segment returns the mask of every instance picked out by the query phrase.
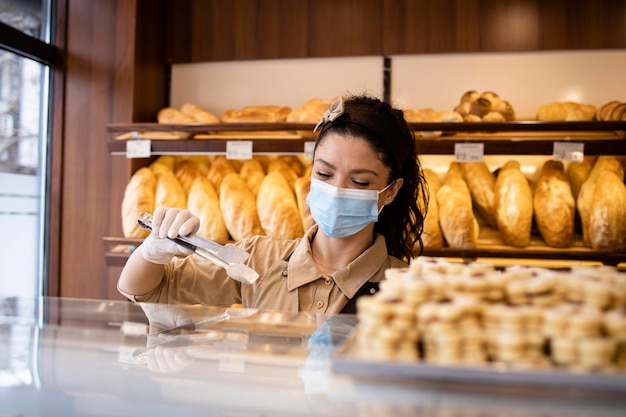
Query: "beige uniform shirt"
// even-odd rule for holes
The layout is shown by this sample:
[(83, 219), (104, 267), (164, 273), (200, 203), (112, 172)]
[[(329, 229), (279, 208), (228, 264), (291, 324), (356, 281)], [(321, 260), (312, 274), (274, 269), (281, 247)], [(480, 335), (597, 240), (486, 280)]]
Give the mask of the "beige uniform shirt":
[(301, 239), (284, 241), (265, 236), (259, 236), (244, 240), (235, 244), (251, 254), (246, 264), (259, 274), (259, 279), (253, 284), (242, 284), (226, 275), (225, 270), (202, 258), (193, 255), (170, 262), (166, 267), (165, 277), (159, 285), (149, 293), (132, 297), (137, 301), (179, 304), (227, 305), (240, 304), (248, 308), (296, 312), (300, 311), (320, 313), (338, 313), (366, 282), (382, 282), (385, 269), (392, 267), (404, 267), (405, 263), (387, 254), (385, 239), (382, 235), (377, 235), (373, 245), (346, 267), (328, 275), (319, 272), (312, 258), (310, 242), (317, 231), (317, 226), (312, 226)]

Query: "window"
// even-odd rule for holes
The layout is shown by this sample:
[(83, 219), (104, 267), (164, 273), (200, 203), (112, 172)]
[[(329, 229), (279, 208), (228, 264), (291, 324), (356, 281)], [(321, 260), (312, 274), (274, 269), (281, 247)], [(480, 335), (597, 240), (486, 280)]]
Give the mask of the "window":
[(49, 136), (49, 104), (52, 67), (56, 50), (50, 43), (50, 0), (6, 0), (0, 3), (0, 230), (10, 238), (0, 239), (0, 263), (3, 267), (0, 276), (0, 295), (36, 296), (42, 295), (45, 281), (46, 237), (46, 218), (48, 197), (46, 191)]

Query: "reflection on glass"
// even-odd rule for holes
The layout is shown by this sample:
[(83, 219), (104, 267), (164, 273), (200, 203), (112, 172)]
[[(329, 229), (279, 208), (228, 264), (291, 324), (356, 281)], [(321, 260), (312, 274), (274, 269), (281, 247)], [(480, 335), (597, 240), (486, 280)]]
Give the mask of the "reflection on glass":
[(45, 183), (42, 153), (45, 149), (47, 135), (46, 126), (47, 81), (48, 68), (36, 62), (0, 49), (0, 228), (9, 239), (0, 239), (0, 262), (3, 266), (3, 272), (0, 276), (0, 293), (7, 295), (19, 295), (30, 296), (39, 294), (41, 271), (41, 232), (43, 206), (42, 187)]
[(28, 35), (47, 42), (47, 29), (45, 24), (47, 21), (46, 16), (47, 14), (48, 0), (4, 0), (0, 2), (0, 22), (4, 23)]

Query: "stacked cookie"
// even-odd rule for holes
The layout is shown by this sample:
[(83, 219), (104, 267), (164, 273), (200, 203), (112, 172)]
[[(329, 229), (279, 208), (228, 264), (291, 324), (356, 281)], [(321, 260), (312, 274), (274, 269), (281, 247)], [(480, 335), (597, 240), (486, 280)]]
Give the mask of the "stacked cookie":
[(408, 268), (389, 269), (378, 293), (358, 300), (357, 311), (360, 321), (357, 336), (358, 351), (366, 357), (387, 360), (422, 360), (428, 363), (448, 365), (474, 365), (492, 362), (504, 363), (511, 367), (542, 368), (549, 366), (566, 368), (579, 371), (626, 371), (626, 274), (608, 266), (574, 266), (565, 272), (536, 267), (512, 266), (499, 271), (490, 263), (475, 262), (463, 263), (450, 262), (439, 258), (421, 257), (413, 260)]

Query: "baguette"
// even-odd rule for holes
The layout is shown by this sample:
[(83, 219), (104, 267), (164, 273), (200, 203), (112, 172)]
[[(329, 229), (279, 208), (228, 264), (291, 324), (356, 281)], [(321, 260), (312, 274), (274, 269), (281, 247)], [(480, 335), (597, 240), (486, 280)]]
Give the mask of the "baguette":
[(174, 173), (163, 173), (158, 177), (157, 182), (155, 196), (155, 207), (168, 207), (186, 209), (187, 207), (187, 196), (183, 187), (176, 177)]
[[(440, 220), (439, 205), (437, 199), (437, 194), (442, 184), (437, 174), (433, 170), (427, 169), (423, 169), (424, 175), (429, 191), (429, 200), (427, 206), (422, 199), (417, 205), (426, 213), (424, 220), (423, 232), (421, 236), (423, 244), (425, 248), (440, 248), (444, 246), (444, 240), (440, 224)], [(419, 249), (419, 245), (416, 241), (414, 248), (415, 254)]]
[(200, 226), (196, 234), (202, 237), (219, 242), (227, 242), (229, 239), (229, 234), (224, 222), (217, 193), (209, 179), (206, 176), (200, 175), (195, 178), (188, 194), (187, 205), (189, 211), (200, 219)]
[(495, 208), (495, 188), (496, 178), (484, 162), (469, 162), (460, 164), (462, 171), (463, 177), (470, 191), (474, 205), (487, 224), (492, 227), (497, 227)]
[(517, 247), (525, 247), (530, 243), (530, 239), (533, 213), (533, 200), (532, 191), (527, 179), (521, 171), (519, 162), (513, 160), (507, 162), (500, 171), (496, 180), (495, 193), (495, 197), (496, 219), (501, 238), (505, 244)]
[(246, 183), (256, 198), (258, 195), (259, 189), (263, 180), (265, 176), (265, 173), (261, 164), (258, 160), (254, 159), (246, 160), (242, 165), (239, 173)]
[(586, 180), (581, 187), (577, 200), (577, 207), (581, 221), (583, 240), (586, 246), (591, 246), (591, 242), (589, 232), (589, 222), (595, 195), (595, 190), (598, 184), (601, 183), (606, 171), (612, 172), (616, 174), (618, 178), (623, 178), (624, 174), (624, 170), (621, 164), (617, 158), (610, 156), (600, 156), (596, 161)]
[(278, 172), (273, 172), (265, 176), (261, 184), (256, 202), (259, 219), (265, 235), (274, 237), (280, 239), (293, 239), (302, 237), (303, 233), (302, 223), (295, 196), (293, 190), (284, 177)]
[(303, 230), (305, 231), (315, 224), (315, 222), (311, 215), (310, 208), (306, 202), (306, 198), (310, 191), (310, 183), (311, 185), (310, 174), (300, 177), (296, 180), (294, 189), (297, 203), (302, 225)]
[(552, 247), (565, 248), (571, 246), (574, 234), (574, 221), (576, 210), (575, 200), (568, 180), (565, 174), (563, 162), (550, 160), (544, 163), (534, 192), (533, 201), (534, 214), (539, 231), (547, 245)]
[(256, 205), (256, 200), (252, 192), (248, 187), (242, 177), (237, 173), (233, 172), (226, 175), (220, 183), (219, 198), (221, 212), (227, 229), (231, 237), (235, 240), (240, 240), (245, 238), (264, 234), (260, 222)]
[(612, 171), (607, 170), (600, 176), (601, 186), (596, 186), (594, 192), (594, 196), (590, 211), (588, 229), (589, 238), (592, 249), (602, 251), (626, 251), (626, 187), (623, 181), (623, 177)]
[(142, 228), (138, 225), (137, 220), (144, 212), (153, 213), (155, 205), (156, 178), (151, 169), (144, 167), (136, 171), (130, 179), (125, 189), (121, 207), (121, 212), (123, 233), (124, 237), (133, 238), (144, 238), (148, 236), (150, 232)]
[(471, 195), (466, 183), (462, 175), (462, 170), (459, 163), (453, 162), (450, 166), (443, 179), (441, 188), (437, 191), (437, 199), (440, 219), (439, 223), (444, 237), (449, 246), (454, 248), (467, 249), (475, 248), (477, 244), (479, 228), (478, 223), (473, 212)]

